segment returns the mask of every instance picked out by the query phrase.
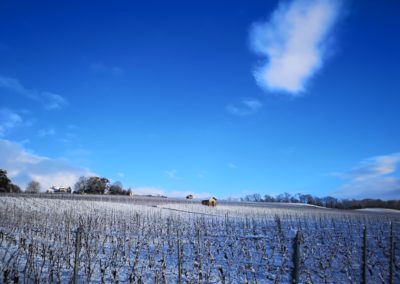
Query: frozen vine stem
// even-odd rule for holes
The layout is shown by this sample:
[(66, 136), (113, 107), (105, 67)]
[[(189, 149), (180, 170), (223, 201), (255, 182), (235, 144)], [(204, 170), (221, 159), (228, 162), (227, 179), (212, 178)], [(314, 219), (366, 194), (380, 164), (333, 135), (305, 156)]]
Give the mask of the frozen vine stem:
[(390, 241), (389, 250), (390, 248), (389, 257), (389, 282), (390, 284), (394, 284), (395, 265), (395, 248), (393, 232), (393, 222), (391, 222), (390, 225), (390, 234), (389, 243)]
[(73, 282), (74, 284), (78, 284), (79, 280), (79, 267), (80, 263), (79, 259), (81, 247), (81, 238), (82, 232), (83, 230), (81, 226), (78, 226), (75, 233), (75, 250), (74, 269)]
[(292, 283), (296, 284), (300, 283), (299, 280), (300, 274), (301, 254), (301, 248), (302, 238), (303, 240), (302, 234), (300, 230), (298, 230), (295, 237), (293, 244), (293, 266), (292, 279)]
[(179, 229), (178, 228), (177, 235), (177, 245), (178, 263), (178, 284), (181, 284), (182, 282), (182, 261), (183, 263), (182, 256), (182, 252), (180, 236), (181, 234)]

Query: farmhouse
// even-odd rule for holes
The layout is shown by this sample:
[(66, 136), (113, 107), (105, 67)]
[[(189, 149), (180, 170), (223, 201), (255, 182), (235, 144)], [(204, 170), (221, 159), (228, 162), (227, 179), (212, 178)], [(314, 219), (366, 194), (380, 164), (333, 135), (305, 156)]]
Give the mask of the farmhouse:
[(193, 199), (193, 195), (191, 194), (190, 194), (186, 196), (186, 199)]
[(67, 187), (58, 187), (52, 186), (51, 188), (47, 190), (47, 193), (71, 193), (71, 187), (65, 188)]
[(211, 198), (204, 200), (202, 200), (202, 203), (203, 205), (215, 207), (217, 204), (217, 199), (215, 197), (211, 197)]

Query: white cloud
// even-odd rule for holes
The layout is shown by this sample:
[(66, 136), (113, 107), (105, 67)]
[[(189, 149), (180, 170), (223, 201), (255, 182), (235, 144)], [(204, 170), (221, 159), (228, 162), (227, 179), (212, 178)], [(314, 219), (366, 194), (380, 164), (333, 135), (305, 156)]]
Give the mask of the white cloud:
[(8, 109), (0, 109), (0, 137), (4, 137), (7, 131), (14, 128), (22, 125), (23, 121), (22, 117), (18, 114)]
[(400, 177), (398, 177), (396, 172), (400, 167), (400, 153), (394, 153), (392, 154), (379, 156), (367, 159), (363, 161), (356, 167), (347, 172), (336, 174), (338, 176), (346, 180), (346, 183), (340, 187), (336, 193), (339, 196), (345, 198), (370, 198), (393, 199), (400, 199)]
[(23, 86), (17, 79), (0, 75), (0, 88), (19, 95), (23, 96), (40, 103), (48, 110), (58, 109), (63, 107), (67, 105), (68, 103), (66, 99), (60, 95), (54, 93), (46, 92), (38, 92), (34, 90), (29, 89)]
[(337, 0), (294, 0), (290, 2), (282, 2), (272, 14), (267, 23), (257, 23), (253, 24), (250, 34), (250, 41), (252, 49), (258, 54), (267, 58), (266, 63), (256, 68), (254, 74), (257, 82), (260, 86), (269, 91), (281, 91), (295, 95), (305, 91), (307, 84), (313, 75), (323, 66), (326, 55), (327, 45), (334, 25), (337, 21), (341, 6), (341, 1)]
[(235, 105), (231, 104), (227, 105), (226, 110), (230, 113), (234, 115), (240, 116), (244, 116), (252, 114), (256, 112), (260, 109), (261, 109), (263, 105), (259, 100), (252, 98), (245, 98), (241, 100), (239, 104)]
[(72, 165), (64, 160), (54, 159), (30, 153), (19, 144), (6, 140), (0, 140), (0, 168), (7, 170), (8, 175), (13, 182), (24, 188), (29, 181), (33, 179), (41, 183), (43, 189), (46, 189), (53, 185), (58, 186), (73, 186), (78, 178), (83, 175), (93, 175), (95, 174), (86, 169)]

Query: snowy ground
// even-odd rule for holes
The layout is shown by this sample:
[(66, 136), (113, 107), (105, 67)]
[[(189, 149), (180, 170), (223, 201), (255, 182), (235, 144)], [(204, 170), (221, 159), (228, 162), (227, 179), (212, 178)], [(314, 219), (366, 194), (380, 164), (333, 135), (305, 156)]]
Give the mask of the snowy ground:
[(362, 211), (385, 213), (391, 213), (400, 214), (400, 210), (391, 209), (379, 208), (365, 208), (361, 209), (357, 209), (357, 211)]
[[(0, 282), (10, 281), (51, 283), (56, 282), (69, 283), (72, 278), (75, 258), (75, 231), (79, 225), (83, 228), (79, 259), (79, 278), (81, 282), (102, 283), (108, 282), (135, 283), (177, 283), (179, 279), (183, 283), (290, 283), (293, 266), (293, 242), (297, 231), (302, 231), (300, 283), (359, 283), (361, 279), (362, 234), (365, 225), (367, 232), (367, 283), (389, 283), (390, 229), (392, 223), (395, 242), (400, 244), (400, 215), (396, 213), (380, 212), (330, 210), (305, 206), (281, 204), (221, 203), (215, 208), (203, 206), (197, 201), (193, 201), (146, 198), (113, 198), (82, 196), (73, 199), (61, 198), (35, 198), (27, 196), (0, 196)], [(396, 247), (394, 251), (395, 257), (395, 283), (400, 283), (400, 248)]]

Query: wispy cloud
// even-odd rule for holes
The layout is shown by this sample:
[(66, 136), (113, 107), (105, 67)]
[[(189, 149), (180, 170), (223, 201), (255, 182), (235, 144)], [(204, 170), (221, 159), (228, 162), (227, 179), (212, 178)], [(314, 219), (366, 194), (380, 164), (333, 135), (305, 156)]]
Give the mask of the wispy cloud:
[(206, 171), (201, 170), (200, 172), (199, 170), (195, 176), (200, 179), (201, 179), (205, 178), (206, 174)]
[(346, 183), (340, 187), (336, 194), (341, 197), (348, 198), (372, 198), (391, 199), (393, 198), (398, 199), (400, 196), (400, 178), (396, 172), (399, 168), (400, 162), (400, 153), (393, 153), (393, 154), (378, 156), (367, 159), (359, 163), (355, 168), (343, 173), (337, 173), (334, 175), (344, 179)]
[(56, 132), (54, 129), (50, 128), (51, 129), (42, 129), (38, 131), (38, 136), (41, 137), (53, 136), (57, 133)]
[(167, 170), (164, 172), (167, 177), (171, 179), (177, 179), (178, 177), (178, 171), (175, 169), (170, 169), (172, 170)]
[(227, 166), (231, 169), (237, 169), (237, 166), (233, 163), (228, 163)]
[(252, 98), (243, 98), (238, 104), (234, 105), (235, 104), (230, 104), (226, 106), (226, 110), (230, 113), (237, 116), (246, 116), (254, 113), (261, 109), (263, 105), (259, 100)]
[(317, 71), (322, 68), (325, 60), (329, 41), (334, 26), (337, 21), (341, 8), (341, 0), (294, 0), (290, 2), (282, 2), (272, 14), (270, 18), (267, 22), (253, 24), (250, 34), (250, 41), (252, 49), (258, 54), (266, 59), (266, 62), (254, 70), (254, 75), (258, 84), (263, 88), (269, 91), (282, 91), (293, 95), (297, 95), (305, 90), (308, 82)]
[(9, 176), (13, 182), (24, 188), (31, 179), (39, 181), (44, 189), (48, 188), (53, 185), (60, 186), (73, 186), (78, 178), (83, 175), (95, 175), (91, 171), (71, 164), (64, 160), (50, 158), (34, 154), (25, 149), (22, 145), (6, 140), (0, 140), (0, 168), (7, 170)]
[[(80, 138), (79, 140), (79, 135), (76, 134), (76, 133), (69, 131), (65, 132), (64, 130), (62, 133), (62, 137), (59, 137), (57, 140), (60, 142), (68, 144), (79, 144)], [(70, 128), (67, 127), (68, 131)]]
[(40, 92), (27, 88), (20, 83), (17, 79), (0, 75), (0, 88), (8, 91), (9, 92), (17, 94), (40, 103), (48, 110), (58, 109), (63, 107), (67, 105), (68, 103), (66, 99), (60, 95), (54, 93), (48, 92)]
[(39, 100), (38, 96), (31, 91), (26, 89), (17, 79), (0, 75), (0, 88), (22, 95), (29, 98), (33, 100)]
[(21, 116), (18, 114), (8, 109), (2, 108), (4, 109), (0, 109), (0, 137), (4, 137), (7, 131), (19, 126), (23, 125), (23, 120)]
[(46, 92), (42, 94), (43, 98), (43, 102), (46, 109), (49, 110), (58, 109), (63, 107), (67, 105), (68, 104), (65, 98), (57, 94)]
[(121, 68), (117, 66), (108, 66), (100, 62), (98, 62), (90, 65), (90, 70), (95, 73), (108, 74), (115, 76), (118, 76), (123, 74), (124, 72), (125, 71)]
[(79, 130), (80, 129), (79, 126), (73, 124), (69, 124), (68, 126), (67, 124), (67, 128), (70, 130)]

